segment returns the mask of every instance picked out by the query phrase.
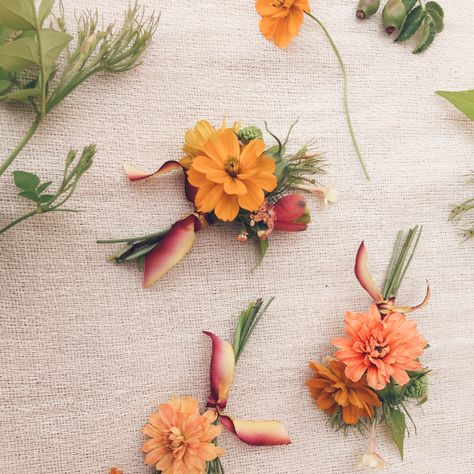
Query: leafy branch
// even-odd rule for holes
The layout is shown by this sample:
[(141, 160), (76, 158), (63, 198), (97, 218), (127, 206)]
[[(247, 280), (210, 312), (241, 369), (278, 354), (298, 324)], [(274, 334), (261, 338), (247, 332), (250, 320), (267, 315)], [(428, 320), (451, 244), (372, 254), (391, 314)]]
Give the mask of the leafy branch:
[(53, 181), (48, 181), (41, 183), (40, 179), (36, 174), (23, 171), (17, 171), (13, 172), (15, 184), (20, 191), (18, 195), (23, 198), (36, 204), (36, 208), (11, 222), (0, 230), (0, 235), (4, 233), (21, 222), (36, 215), (54, 212), (74, 212), (76, 211), (63, 207), (73, 195), (82, 176), (91, 167), (96, 151), (95, 145), (89, 145), (83, 151), (79, 159), (77, 159), (77, 150), (70, 150), (66, 158), (64, 171), (62, 181), (55, 193), (48, 192)]
[[(37, 10), (34, 0), (0, 0), (0, 102), (20, 102), (30, 107), (35, 115), (28, 131), (9, 155), (0, 165), (0, 177), (6, 172), (34, 135), (43, 122), (46, 115), (86, 80), (100, 72), (121, 73), (129, 70), (138, 65), (142, 55), (149, 45), (158, 24), (158, 18), (154, 14), (146, 17), (144, 8), (135, 3), (127, 9), (121, 26), (110, 24), (104, 28), (99, 27), (99, 13), (88, 11), (78, 18), (76, 38), (68, 33), (62, 3), (58, 17), (53, 15), (50, 27), (44, 28), (45, 21), (51, 14), (56, 0), (42, 0)], [(59, 67), (58, 60), (65, 52), (66, 58), (63, 67)], [(15, 221), (3, 228), (3, 232), (19, 223)], [(17, 220), (22, 221), (29, 217), (23, 216)], [(21, 192), (33, 192), (29, 189)], [(32, 199), (33, 194), (26, 194)]]

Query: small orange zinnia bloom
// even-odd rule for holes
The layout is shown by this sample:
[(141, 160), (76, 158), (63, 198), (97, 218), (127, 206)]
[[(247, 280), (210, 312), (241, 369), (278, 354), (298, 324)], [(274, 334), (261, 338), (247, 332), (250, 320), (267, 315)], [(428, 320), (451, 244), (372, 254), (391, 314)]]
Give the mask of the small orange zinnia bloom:
[(419, 333), (415, 322), (407, 320), (405, 314), (395, 312), (387, 315), (383, 319), (376, 305), (372, 305), (368, 312), (359, 313), (347, 312), (345, 318), (345, 330), (348, 338), (334, 338), (332, 344), (341, 349), (335, 353), (336, 357), (346, 365), (345, 374), (351, 380), (357, 382), (366, 372), (368, 385), (377, 390), (382, 390), (392, 377), (400, 385), (404, 385), (410, 381), (406, 370), (420, 370), (421, 365), (417, 358), (422, 354), (427, 342)]
[(282, 48), (287, 47), (293, 37), (298, 35), (301, 26), (304, 20), (304, 12), (310, 12), (309, 0), (257, 0), (256, 5), (257, 11), (262, 17), (260, 24), (260, 30), (267, 39), (274, 41), (276, 45)]
[(249, 211), (256, 211), (264, 201), (265, 197), (264, 191), (271, 192), (277, 187), (277, 181), (274, 174), (275, 166), (275, 161), (263, 154), (266, 145), (260, 140), (253, 140), (242, 148), (233, 129), (226, 129), (213, 135), (204, 146), (204, 153), (194, 158), (187, 173), (190, 184), (198, 189), (195, 202), (198, 211), (206, 213), (213, 211), (220, 220), (227, 221), (232, 221), (237, 217), (240, 207)]
[(161, 404), (157, 412), (149, 416), (149, 422), (145, 427), (143, 432), (150, 438), (143, 444), (143, 450), (146, 454), (145, 463), (149, 465), (153, 465), (164, 474), (205, 474), (206, 461), (211, 461), (224, 454), (224, 449), (215, 446), (212, 442), (221, 432), (222, 427), (211, 424), (216, 420), (216, 413), (211, 410), (206, 411), (202, 416), (199, 412), (199, 402), (191, 397), (174, 398), (165, 404)]
[(369, 388), (364, 380), (354, 382), (347, 378), (344, 372), (345, 366), (342, 362), (332, 359), (327, 367), (323, 365), (311, 362), (310, 367), (315, 373), (315, 377), (308, 380), (306, 384), (310, 390), (312, 398), (315, 399), (317, 406), (331, 415), (341, 409), (344, 423), (352, 425), (357, 423), (361, 417), (370, 418), (374, 415), (374, 406), (381, 406), (381, 402), (375, 393)]
[(124, 474), (124, 472), (123, 471), (118, 469), (114, 467), (113, 466), (110, 470), (109, 474)]

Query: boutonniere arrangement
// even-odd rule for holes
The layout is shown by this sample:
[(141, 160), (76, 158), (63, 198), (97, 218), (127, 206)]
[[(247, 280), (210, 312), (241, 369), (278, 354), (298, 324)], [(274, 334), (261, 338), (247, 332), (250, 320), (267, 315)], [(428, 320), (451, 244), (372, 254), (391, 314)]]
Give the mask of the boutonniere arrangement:
[(428, 346), (427, 342), (418, 331), (416, 323), (408, 318), (407, 314), (428, 304), (430, 296), (429, 286), (422, 304), (415, 306), (404, 306), (396, 303), (396, 295), (414, 254), (422, 228), (414, 227), (405, 237), (401, 231), (397, 236), (387, 276), (381, 292), (368, 270), (368, 254), (363, 241), (358, 250), (355, 267), (355, 274), (361, 285), (374, 300), (368, 311), (357, 313), (348, 310), (345, 316), (345, 337), (334, 338), (331, 343), (338, 348), (326, 364), (311, 362), (310, 367), (315, 373), (306, 383), (318, 407), (330, 414), (330, 424), (334, 429), (348, 431), (351, 427), (363, 432), (370, 431), (369, 451), (363, 457), (362, 464), (373, 467), (382, 467), (386, 464), (376, 452), (375, 437), (377, 425), (387, 425), (402, 457), (407, 417), (412, 421), (407, 404), (413, 402), (420, 405), (427, 400), (428, 377), (429, 370), (418, 360)]
[[(156, 412), (150, 415), (143, 431), (147, 439), (144, 443), (145, 463), (163, 474), (224, 474), (220, 457), (224, 455), (225, 450), (219, 446), (217, 439), (222, 430), (226, 429), (248, 445), (261, 446), (285, 445), (291, 442), (283, 423), (274, 420), (260, 421), (241, 420), (225, 414), (229, 393), (233, 384), (235, 367), (251, 335), (263, 314), (270, 304), (272, 299), (264, 307), (261, 299), (249, 305), (240, 315), (233, 345), (210, 332), (203, 332), (211, 339), (212, 353), (210, 368), (210, 393), (205, 412), (201, 413), (198, 401), (191, 397), (174, 397), (166, 403), (161, 404)], [(113, 467), (109, 474), (124, 474)]]
[(128, 177), (132, 181), (145, 179), (175, 170), (183, 171), (185, 196), (194, 206), (194, 211), (168, 228), (146, 236), (109, 240), (101, 240), (97, 243), (122, 243), (126, 246), (109, 260), (119, 263), (137, 261), (144, 272), (144, 288), (150, 287), (181, 260), (192, 248), (198, 232), (216, 222), (234, 223), (238, 227), (237, 240), (243, 244), (252, 239), (258, 242), (262, 258), (267, 250), (271, 234), (275, 231), (297, 232), (306, 230), (311, 218), (303, 195), (295, 194), (296, 190), (308, 191), (321, 197), (325, 202), (332, 202), (336, 199), (335, 190), (317, 185), (315, 176), (324, 173), (324, 163), (311, 142), (303, 146), (295, 153), (287, 153), (287, 143), (291, 130), (283, 141), (271, 133), (277, 144), (270, 147), (265, 146), (261, 129), (251, 126), (242, 129), (237, 125), (229, 129), (224, 123), (218, 130), (207, 121), (199, 121), (195, 127), (186, 133), (183, 150), (186, 156), (180, 161), (168, 161), (155, 173), (146, 173), (129, 165), (124, 166)]
[[(444, 27), (444, 12), (441, 6), (436, 2), (430, 1), (425, 4), (420, 0), (388, 0), (383, 9), (382, 15), (382, 19), (385, 30), (390, 35), (396, 31), (400, 32), (394, 42), (401, 43), (415, 36), (417, 37), (417, 45), (412, 53), (416, 54), (423, 53), (433, 42), (437, 33), (440, 33)], [(357, 12), (357, 18), (362, 19), (369, 18), (377, 12), (380, 6), (380, 0), (360, 0)]]
[[(66, 26), (62, 3), (57, 17), (52, 12), (56, 0), (42, 0), (37, 9), (34, 0), (0, 0), (0, 102), (19, 102), (31, 109), (34, 119), (28, 131), (16, 147), (0, 165), (0, 177), (8, 170), (45, 120), (46, 116), (83, 83), (93, 76), (101, 72), (118, 74), (132, 69), (139, 63), (143, 53), (149, 45), (157, 26), (157, 18), (152, 15), (147, 18), (143, 9), (136, 4), (128, 9), (121, 27), (111, 24), (104, 28), (99, 28), (99, 12), (88, 12), (78, 17), (73, 39)], [(56, 191), (50, 191), (51, 181), (42, 182), (36, 174), (19, 170), (13, 173), (15, 184), (19, 190), (19, 196), (34, 204), (33, 209), (0, 229), (0, 235), (20, 223), (34, 216), (52, 212), (72, 212), (64, 206), (74, 193), (81, 177), (91, 167), (96, 148), (89, 144), (77, 158), (77, 151), (71, 150), (66, 156), (63, 178)]]
[(366, 178), (370, 181), (370, 178), (357, 141), (353, 127), (350, 112), (348, 94), (348, 77), (345, 65), (341, 55), (333, 39), (328, 30), (320, 19), (315, 16), (311, 11), (309, 0), (256, 0), (256, 7), (257, 11), (261, 17), (260, 26), (260, 30), (267, 40), (273, 41), (279, 48), (286, 48), (290, 43), (293, 38), (299, 35), (300, 28), (304, 21), (305, 15), (317, 24), (322, 30), (329, 42), (336, 56), (340, 66), (343, 77), (344, 85), (343, 91), (344, 95), (344, 107), (347, 123), (355, 151)]

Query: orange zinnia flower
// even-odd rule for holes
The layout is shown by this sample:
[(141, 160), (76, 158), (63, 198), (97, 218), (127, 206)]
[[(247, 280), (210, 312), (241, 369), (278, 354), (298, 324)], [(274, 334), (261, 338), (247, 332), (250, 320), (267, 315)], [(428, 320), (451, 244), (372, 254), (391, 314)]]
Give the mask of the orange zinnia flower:
[(370, 418), (374, 415), (374, 406), (381, 406), (381, 402), (377, 396), (367, 385), (365, 381), (361, 380), (354, 382), (348, 379), (344, 372), (345, 367), (343, 363), (336, 360), (330, 360), (328, 367), (312, 362), (310, 363), (310, 367), (315, 373), (315, 378), (310, 378), (306, 383), (310, 390), (312, 397), (316, 400), (317, 406), (330, 414), (334, 414), (337, 410), (341, 409), (344, 423), (353, 425), (357, 423), (361, 417)]
[(211, 410), (206, 411), (202, 416), (199, 412), (199, 402), (191, 397), (174, 398), (165, 404), (160, 404), (158, 412), (149, 416), (149, 422), (144, 429), (144, 434), (150, 437), (143, 445), (143, 451), (147, 453), (145, 459), (146, 464), (153, 465), (164, 474), (204, 474), (206, 467), (206, 461), (211, 461), (224, 454), (224, 450), (211, 443), (221, 433), (222, 427), (213, 425), (216, 418), (215, 412)]
[(288, 46), (292, 37), (297, 36), (304, 19), (304, 12), (310, 12), (309, 0), (257, 0), (256, 5), (257, 11), (262, 17), (260, 24), (260, 30), (267, 39), (274, 41), (277, 46), (283, 48)]
[(382, 390), (392, 377), (400, 385), (404, 385), (410, 380), (406, 370), (419, 370), (421, 365), (417, 358), (422, 354), (427, 342), (419, 333), (415, 322), (407, 320), (405, 314), (395, 312), (387, 315), (383, 319), (376, 305), (372, 305), (368, 312), (360, 313), (347, 312), (345, 318), (345, 330), (348, 338), (334, 338), (332, 344), (341, 349), (335, 353), (336, 357), (346, 365), (345, 374), (351, 381), (358, 381), (367, 371), (367, 383), (376, 390)]
[(263, 154), (266, 145), (260, 140), (253, 140), (242, 148), (233, 129), (226, 129), (213, 135), (204, 146), (204, 153), (194, 158), (187, 173), (190, 184), (199, 189), (196, 195), (195, 202), (198, 211), (206, 213), (213, 211), (220, 220), (227, 221), (233, 221), (237, 216), (240, 208), (255, 212), (265, 199), (264, 191), (271, 192), (276, 188), (277, 181), (274, 175), (275, 161)]
[(114, 467), (113, 466), (110, 470), (109, 474), (124, 474), (124, 472), (123, 471), (118, 469)]

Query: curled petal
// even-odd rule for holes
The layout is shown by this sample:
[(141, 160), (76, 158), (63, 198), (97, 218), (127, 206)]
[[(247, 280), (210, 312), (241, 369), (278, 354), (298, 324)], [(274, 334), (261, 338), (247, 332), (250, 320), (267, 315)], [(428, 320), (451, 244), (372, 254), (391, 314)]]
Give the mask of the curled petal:
[(424, 299), (421, 303), (415, 306), (394, 306), (390, 309), (393, 311), (399, 312), (405, 314), (422, 308), (428, 305), (429, 302), (431, 297), (431, 291), (429, 286), (428, 284), (426, 291)]
[(170, 172), (176, 170), (182, 170), (185, 176), (185, 192), (187, 200), (194, 203), (195, 198), (197, 191), (197, 189), (189, 183), (188, 178), (186, 174), (186, 169), (184, 165), (179, 162), (171, 160), (164, 163), (158, 170), (154, 172), (148, 173), (133, 166), (132, 165), (124, 164), (124, 169), (130, 181), (137, 181), (149, 178), (155, 176), (159, 176)]
[(361, 285), (368, 293), (372, 298), (376, 304), (382, 303), (384, 301), (382, 296), (372, 276), (369, 271), (368, 266), (368, 253), (365, 246), (365, 242), (362, 242), (358, 250), (356, 258), (355, 267), (355, 273), (358, 280)]
[(131, 165), (124, 164), (124, 169), (126, 173), (129, 180), (133, 181), (142, 180), (154, 176), (159, 176), (170, 172), (179, 169), (183, 169), (182, 165), (176, 161), (166, 161), (156, 172), (148, 173), (137, 168)]
[(229, 431), (233, 433), (242, 441), (246, 444), (260, 446), (283, 445), (292, 443), (291, 442), (287, 431), (282, 422), (276, 420), (264, 421), (239, 420), (226, 416), (221, 416), (220, 420), (222, 424)]
[(235, 356), (233, 348), (229, 343), (223, 340), (211, 332), (205, 331), (203, 332), (210, 337), (212, 342), (212, 353), (210, 369), (210, 375), (211, 393), (208, 400), (208, 407), (215, 408), (220, 411), (225, 409), (229, 392), (232, 386), (235, 367)]
[(196, 238), (195, 232), (200, 229), (200, 221), (193, 213), (186, 218), (175, 223), (170, 230), (155, 248), (150, 253), (146, 255), (144, 270), (144, 280), (143, 284), (144, 288), (148, 288), (161, 278), (167, 272), (183, 259), (186, 254), (191, 250)]

